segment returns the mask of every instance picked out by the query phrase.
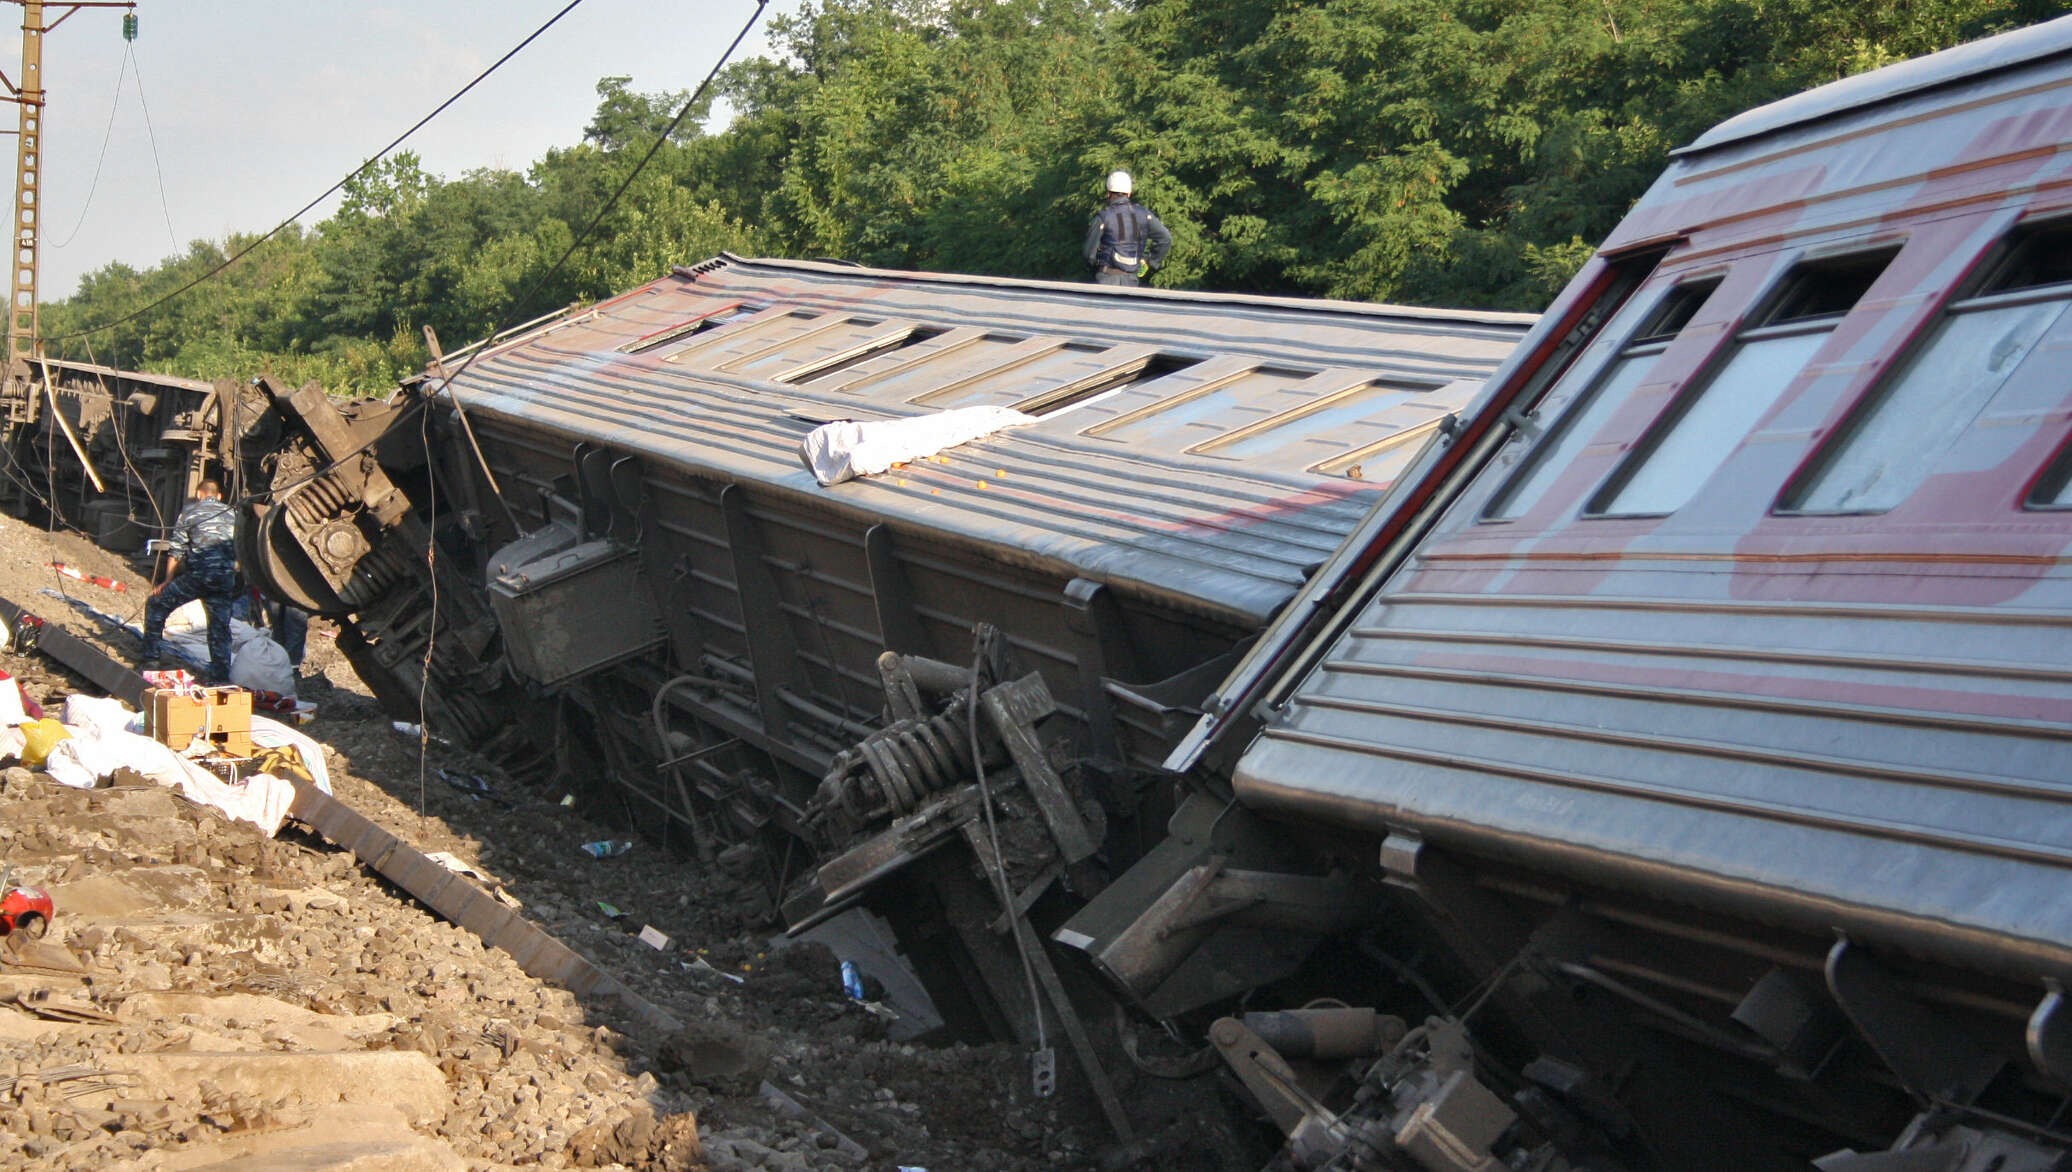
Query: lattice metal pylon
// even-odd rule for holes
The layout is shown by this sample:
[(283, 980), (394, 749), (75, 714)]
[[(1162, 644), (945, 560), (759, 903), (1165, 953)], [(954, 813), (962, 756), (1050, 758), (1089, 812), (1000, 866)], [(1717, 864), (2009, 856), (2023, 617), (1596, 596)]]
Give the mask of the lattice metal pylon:
[(39, 356), (41, 348), (38, 311), (37, 221), (41, 163), (40, 143), (44, 93), (42, 81), (43, 5), (40, 0), (25, 0), (20, 84), (16, 95), (19, 111), (17, 178), (15, 206), (15, 249), (8, 330), (8, 352), (11, 365)]
[[(19, 110), (14, 255), (12, 259), (11, 295), (7, 344), (10, 367), (42, 355), (38, 302), (38, 227), (41, 215), (40, 194), (42, 116), (45, 103), (43, 79), (43, 41), (47, 34), (82, 8), (135, 8), (132, 0), (76, 0), (46, 5), (45, 0), (12, 0), (23, 7), (21, 77), (19, 85), (1, 76)], [(53, 22), (45, 23), (46, 8), (63, 10)], [(134, 23), (125, 23), (125, 36), (133, 36)]]

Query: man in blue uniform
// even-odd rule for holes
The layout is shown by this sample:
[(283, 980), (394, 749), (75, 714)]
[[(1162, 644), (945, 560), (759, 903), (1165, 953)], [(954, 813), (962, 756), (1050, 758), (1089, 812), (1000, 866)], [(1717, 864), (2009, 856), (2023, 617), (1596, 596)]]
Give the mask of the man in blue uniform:
[(206, 612), (209, 656), (208, 680), (219, 683), (228, 681), (231, 644), (231, 611), (236, 599), (235, 511), (221, 499), (221, 487), (211, 479), (197, 485), (197, 499), (180, 512), (170, 534), (171, 551), (165, 579), (155, 586), (146, 605), (142, 668), (157, 667), (165, 622), (172, 612), (193, 599), (201, 598)]
[(1128, 172), (1119, 170), (1109, 174), (1107, 198), (1088, 227), (1084, 247), (1084, 258), (1093, 271), (1093, 281), (1104, 285), (1137, 286), (1142, 276), (1159, 268), (1172, 244), (1171, 234), (1157, 216), (1132, 200), (1133, 181)]

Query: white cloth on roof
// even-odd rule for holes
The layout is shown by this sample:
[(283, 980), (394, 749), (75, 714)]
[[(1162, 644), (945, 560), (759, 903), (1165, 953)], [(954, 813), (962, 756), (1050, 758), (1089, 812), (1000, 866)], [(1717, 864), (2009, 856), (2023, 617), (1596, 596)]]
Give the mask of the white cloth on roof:
[(801, 460), (822, 486), (885, 472), (895, 465), (920, 459), (1008, 428), (1036, 422), (1038, 417), (1005, 407), (979, 406), (949, 410), (918, 417), (868, 422), (842, 421), (817, 426), (801, 443)]

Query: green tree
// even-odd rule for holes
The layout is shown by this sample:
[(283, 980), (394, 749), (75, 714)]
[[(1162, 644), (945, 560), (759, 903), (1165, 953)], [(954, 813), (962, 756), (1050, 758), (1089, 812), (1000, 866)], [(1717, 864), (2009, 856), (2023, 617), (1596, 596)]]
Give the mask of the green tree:
[[(1670, 150), (1737, 112), (1843, 76), (2064, 12), (2064, 0), (1174, 0), (811, 0), (769, 26), (776, 55), (730, 66), (718, 87), (732, 121), (714, 128), (704, 103), (679, 124), (684, 92), (637, 93), (623, 76), (598, 81), (596, 110), (580, 141), (548, 151), (522, 172), (482, 170), (447, 180), (403, 152), (354, 177), (328, 220), (269, 241), (223, 273), (158, 306), (249, 241), (200, 242), (148, 269), (113, 264), (88, 276), (72, 298), (44, 307), (54, 353), (207, 378), (265, 372), (373, 393), (422, 363), (425, 325), (454, 346), (561, 305), (609, 295), (720, 251), (849, 259), (890, 267), (1072, 279), (1083, 275), (1079, 243), (1107, 171), (1123, 167), (1177, 238), (1160, 285), (1529, 309), (1544, 305), (1661, 171)], [(638, 166), (644, 167), (607, 215), (600, 212)]]

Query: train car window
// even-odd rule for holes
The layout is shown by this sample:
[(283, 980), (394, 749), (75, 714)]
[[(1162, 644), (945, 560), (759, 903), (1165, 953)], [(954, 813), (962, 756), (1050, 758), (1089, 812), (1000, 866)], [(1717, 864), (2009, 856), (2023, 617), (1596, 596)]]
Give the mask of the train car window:
[(916, 326), (902, 329), (891, 336), (866, 338), (846, 351), (837, 351), (803, 367), (777, 376), (774, 381), (804, 385), (816, 383), (848, 371), (862, 363), (917, 346), (941, 336), (949, 331), (943, 327)]
[(1126, 361), (1112, 366), (1095, 376), (1023, 399), (1012, 404), (1013, 409), (1039, 416), (1054, 414), (1071, 407), (1087, 405), (1092, 399), (1173, 374), (1199, 364), (1203, 359), (1188, 356), (1165, 354), (1154, 354), (1142, 359)]
[(2072, 508), (2072, 445), (2067, 445), (2054, 460), (2027, 502), (2032, 508)]
[(619, 352), (630, 354), (644, 353), (664, 345), (715, 329), (722, 325), (751, 317), (766, 310), (767, 306), (738, 303), (643, 336), (618, 347)]
[(1896, 248), (1800, 263), (1738, 337), (1732, 352), (1710, 377), (1686, 391), (1584, 511), (1594, 516), (1652, 516), (1672, 513), (1689, 501), (1776, 402), (1846, 314), (1871, 286), (1897, 252)]
[[(1418, 398), (1437, 389), (1429, 383), (1378, 380), (1323, 396), (1187, 448), (1189, 452), (1249, 460), (1277, 454), (1328, 449), (1332, 457), (1341, 454), (1345, 430), (1358, 423), (1381, 418), (1412, 406)], [(1435, 406), (1428, 409), (1434, 418), (1446, 412)]]
[[(2015, 373), (2072, 304), (2072, 226), (2060, 225), (2019, 238), (1971, 295), (1950, 305), (1947, 315), (1889, 382), (1856, 408), (1804, 487), (1788, 493), (1781, 507), (1793, 511), (1825, 513), (1876, 513), (1894, 508), (1910, 496), (1976, 428), (2009, 413), (2008, 394)], [(2033, 419), (2033, 411), (2022, 405), (2015, 413)]]
[(1657, 358), (1697, 313), (1719, 283), (1717, 278), (1681, 284), (1670, 290), (1635, 330), (1620, 354), (1576, 395), (1577, 404), (1564, 404), (1563, 387), (1554, 388), (1541, 414), (1555, 419), (1554, 425), (1484, 513), (1484, 520), (1508, 520), (1525, 514), (1538, 503), (1572, 459), (1628, 399)]

